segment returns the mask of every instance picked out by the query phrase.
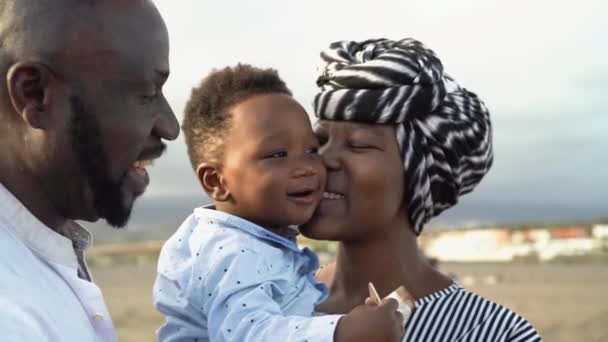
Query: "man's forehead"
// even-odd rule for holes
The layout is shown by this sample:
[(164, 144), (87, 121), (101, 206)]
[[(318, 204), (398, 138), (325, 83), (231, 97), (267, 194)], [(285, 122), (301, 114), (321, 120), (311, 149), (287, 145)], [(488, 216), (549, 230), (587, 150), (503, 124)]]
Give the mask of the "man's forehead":
[(169, 72), (169, 51), (168, 34), (162, 20), (156, 11), (142, 11), (148, 13), (133, 12), (132, 16), (124, 13), (117, 15), (111, 15), (107, 12), (102, 11), (92, 18), (93, 22), (89, 25), (79, 25), (79, 29), (67, 34), (65, 48), (63, 53), (68, 66), (78, 67), (83, 71), (89, 70), (94, 71), (127, 73), (144, 72), (152, 76)]

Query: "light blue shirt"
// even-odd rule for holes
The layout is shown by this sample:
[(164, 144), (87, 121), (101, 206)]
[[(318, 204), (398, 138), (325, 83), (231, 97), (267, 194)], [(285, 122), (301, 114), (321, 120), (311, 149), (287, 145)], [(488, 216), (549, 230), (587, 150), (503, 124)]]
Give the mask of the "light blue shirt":
[(314, 275), (319, 265), (317, 257), (307, 248), (299, 249), (294, 239), (282, 237), (246, 220), (223, 212), (205, 208), (196, 208), (163, 247), (158, 264), (158, 273), (154, 288), (154, 302), (157, 309), (166, 316), (166, 322), (157, 332), (158, 340), (163, 342), (186, 341), (310, 341), (333, 341), (334, 332), (341, 315), (314, 316), (314, 306), (326, 299), (328, 288), (315, 280)]

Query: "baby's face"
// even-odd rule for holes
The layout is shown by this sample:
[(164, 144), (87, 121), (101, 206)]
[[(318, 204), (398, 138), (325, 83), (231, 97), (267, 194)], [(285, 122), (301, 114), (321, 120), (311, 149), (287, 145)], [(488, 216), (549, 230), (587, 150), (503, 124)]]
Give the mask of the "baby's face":
[(312, 130), (309, 118), (304, 109), (290, 96), (282, 94), (266, 94), (254, 96), (234, 106), (231, 111), (232, 115), (231, 129), (225, 141), (221, 173), (232, 197), (235, 214), (270, 229), (304, 223), (310, 219), (321, 197), (325, 183), (326, 171), (317, 152), (318, 142)]

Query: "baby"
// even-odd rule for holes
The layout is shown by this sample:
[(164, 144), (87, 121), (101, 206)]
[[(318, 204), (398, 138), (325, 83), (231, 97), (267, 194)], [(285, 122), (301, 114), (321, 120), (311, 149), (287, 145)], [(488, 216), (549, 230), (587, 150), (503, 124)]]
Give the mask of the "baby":
[(290, 91), (275, 71), (241, 64), (210, 73), (193, 91), (185, 112), (183, 127), (191, 163), (204, 190), (214, 203), (212, 207), (196, 208), (164, 246), (161, 252), (154, 291), (155, 305), (167, 320), (157, 333), (160, 341), (399, 341), (404, 329), (395, 300), (385, 300), (376, 305), (362, 305), (343, 315), (315, 313), (315, 306), (327, 297), (328, 289), (313, 278), (319, 264), (317, 257), (307, 248), (299, 249), (296, 244), (297, 226), (309, 220), (322, 196), (325, 183), (325, 169), (317, 152), (318, 143), (313, 133), (307, 112), (292, 98)]

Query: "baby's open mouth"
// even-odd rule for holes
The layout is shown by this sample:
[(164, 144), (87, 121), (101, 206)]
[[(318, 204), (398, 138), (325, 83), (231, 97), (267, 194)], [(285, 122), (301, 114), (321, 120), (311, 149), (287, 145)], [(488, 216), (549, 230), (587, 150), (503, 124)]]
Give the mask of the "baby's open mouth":
[(304, 191), (299, 191), (288, 193), (288, 196), (293, 197), (305, 197), (313, 195), (314, 191), (312, 190), (302, 190)]
[(296, 204), (307, 205), (315, 204), (319, 199), (318, 196), (318, 190), (311, 187), (303, 188), (288, 192), (287, 196), (290, 201), (296, 203)]

